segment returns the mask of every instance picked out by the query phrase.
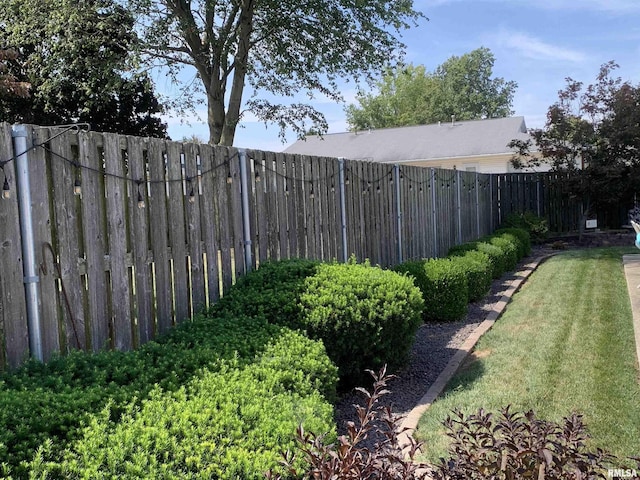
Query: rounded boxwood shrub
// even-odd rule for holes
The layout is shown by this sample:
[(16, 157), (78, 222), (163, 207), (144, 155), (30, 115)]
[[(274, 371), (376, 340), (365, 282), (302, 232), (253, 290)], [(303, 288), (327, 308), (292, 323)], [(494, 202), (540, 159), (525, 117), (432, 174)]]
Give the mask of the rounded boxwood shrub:
[(489, 256), (492, 266), (492, 277), (496, 279), (500, 278), (507, 270), (507, 255), (505, 251), (492, 243), (484, 242), (478, 242), (476, 246), (476, 250), (486, 254)]
[(52, 443), (48, 442), (31, 464), (31, 475), (38, 478), (181, 478), (260, 479), (269, 468), (278, 471), (282, 451), (293, 449), (296, 429), (299, 424), (312, 431), (328, 433), (330, 438), (335, 438), (332, 407), (315, 387), (318, 380), (331, 378), (335, 385), (335, 371), (320, 342), (310, 340), (299, 333), (283, 331), (251, 364), (243, 365), (236, 360), (220, 361), (215, 371), (205, 370), (185, 386), (174, 392), (166, 392), (157, 387), (140, 406), (132, 404), (118, 423), (112, 422), (109, 408), (92, 418), (79, 440), (59, 456), (53, 449)]
[(499, 279), (506, 270), (506, 260), (504, 251), (495, 245), (488, 243), (485, 241), (476, 241), (454, 246), (449, 250), (448, 255), (449, 257), (465, 255), (469, 251), (478, 251), (488, 255), (491, 266), (491, 275), (493, 279)]
[(345, 388), (365, 382), (370, 378), (366, 373), (366, 369), (377, 369), (386, 364), (392, 369), (396, 369), (406, 363), (418, 327), (421, 323), (423, 304), (422, 296), (411, 279), (394, 272), (365, 264), (334, 264), (320, 264), (315, 275), (308, 277), (305, 282), (305, 288), (300, 298), (301, 315), (299, 319), (300, 325), (311, 337), (323, 340), (329, 356), (338, 366), (341, 386)]
[(416, 284), (422, 293), (425, 305), (424, 318), (429, 321), (454, 321), (463, 318), (467, 312), (469, 297), (467, 278), (462, 268), (450, 259), (442, 258), (426, 260), (405, 262), (395, 267), (396, 271), (406, 273), (414, 278)]
[(469, 293), (469, 300), (473, 302), (484, 298), (490, 290), (492, 279), (492, 268), (491, 263), (487, 254), (474, 250), (469, 250), (464, 255), (456, 256), (452, 256), (451, 260), (459, 265), (464, 272), (467, 278)]
[(487, 239), (489, 243), (496, 246), (501, 249), (504, 255), (504, 271), (510, 271), (514, 270), (518, 262), (518, 247), (514, 236), (514, 240), (500, 236), (492, 236)]
[(509, 227), (507, 228), (501, 228), (493, 233), (499, 235), (508, 234), (516, 237), (519, 243), (519, 257), (523, 258), (527, 256), (531, 253), (531, 237), (528, 231), (522, 228)]

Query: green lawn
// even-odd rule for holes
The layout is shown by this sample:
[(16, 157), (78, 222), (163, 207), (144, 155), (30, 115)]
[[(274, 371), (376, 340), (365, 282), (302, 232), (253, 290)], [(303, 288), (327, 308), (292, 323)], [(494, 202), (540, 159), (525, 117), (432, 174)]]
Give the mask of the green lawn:
[(636, 253), (636, 249), (620, 248), (608, 248), (565, 252), (546, 261), (532, 275), (513, 298), (503, 315), (476, 345), (475, 353), (448, 386), (445, 395), (434, 403), (420, 420), (417, 438), (425, 442), (425, 458), (431, 462), (446, 454), (447, 441), (441, 423), (453, 408), (459, 407), (469, 414), (481, 407), (494, 412), (509, 404), (520, 410), (533, 409), (539, 417), (557, 421), (575, 411), (583, 414), (589, 433), (593, 436), (591, 447), (601, 447), (620, 457), (640, 455), (640, 389), (630, 304), (621, 260), (624, 253)]

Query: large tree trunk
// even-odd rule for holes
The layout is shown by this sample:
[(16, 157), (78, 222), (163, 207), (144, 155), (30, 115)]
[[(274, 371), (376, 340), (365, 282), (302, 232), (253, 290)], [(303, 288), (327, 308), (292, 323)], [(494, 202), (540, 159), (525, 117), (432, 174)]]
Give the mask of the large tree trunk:
[(222, 145), (221, 141), (223, 134), (225, 119), (224, 101), (209, 93), (207, 95), (207, 118), (209, 129), (209, 144), (214, 145)]
[(253, 16), (255, 5), (255, 0), (244, 0), (238, 24), (238, 41), (237, 48), (234, 58), (234, 69), (228, 108), (226, 114), (220, 142), (221, 145), (233, 146), (235, 134), (240, 118), (240, 111), (247, 70), (247, 63), (249, 54), (251, 37), (253, 26)]

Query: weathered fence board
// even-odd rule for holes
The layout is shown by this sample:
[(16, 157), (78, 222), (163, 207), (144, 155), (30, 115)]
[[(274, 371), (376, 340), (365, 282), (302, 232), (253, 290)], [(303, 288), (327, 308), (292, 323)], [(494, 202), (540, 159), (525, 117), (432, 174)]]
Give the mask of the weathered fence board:
[[(148, 164), (146, 160), (146, 143), (132, 137), (127, 137), (128, 178), (130, 179), (128, 196), (129, 216), (131, 224), (133, 264), (135, 284), (135, 297), (136, 343), (143, 344), (155, 337), (155, 320), (153, 285), (151, 262), (149, 255), (151, 248), (149, 241), (149, 230), (148, 209), (138, 207), (138, 192), (147, 203), (145, 183)], [(100, 327), (92, 323), (92, 327), (99, 337), (94, 340), (94, 348), (103, 348), (105, 341), (105, 334)], [(101, 180), (100, 176), (92, 175), (92, 181), (97, 182)], [(83, 161), (90, 162), (92, 157), (98, 159), (95, 155), (89, 155)], [(101, 275), (98, 261), (95, 274)], [(96, 218), (103, 218), (102, 211)], [(98, 311), (97, 315), (105, 314)], [(95, 240), (104, 241), (99, 238)], [(91, 297), (91, 287), (89, 291)]]
[(200, 180), (201, 195), (199, 195), (200, 216), (204, 249), (204, 260), (206, 260), (207, 300), (209, 304), (214, 304), (220, 297), (220, 285), (221, 281), (219, 259), (219, 234), (217, 212), (215, 201), (215, 190), (217, 185), (216, 181), (221, 175), (219, 166), (212, 147), (208, 145), (200, 145), (199, 150), (202, 174)]
[[(61, 304), (61, 296), (57, 278), (56, 266), (58, 261), (57, 255), (52, 247), (52, 222), (50, 206), (50, 176), (46, 160), (46, 151), (42, 148), (37, 148), (28, 153), (30, 157), (29, 163), (30, 167), (32, 211), (34, 238), (39, 239), (41, 248), (36, 248), (36, 256), (39, 267), (40, 280), (39, 284), (41, 297), (48, 300), (41, 303), (42, 350), (44, 358), (48, 358), (55, 352), (61, 351), (65, 341), (61, 341), (62, 332), (58, 321)], [(29, 129), (28, 145), (42, 144), (49, 136), (49, 129)], [(95, 294), (105, 296), (105, 289), (102, 285), (102, 291)], [(102, 318), (103, 323), (105, 330), (107, 326), (106, 318)], [(104, 250), (98, 254), (104, 256)]]
[[(86, 272), (89, 327), (92, 350), (99, 351), (109, 345), (109, 315), (110, 308), (107, 293), (108, 280), (105, 265), (105, 256), (108, 252), (104, 224), (106, 216), (105, 209), (105, 180), (103, 175), (96, 175), (91, 172), (103, 172), (102, 137), (93, 133), (79, 135), (79, 160), (81, 164), (92, 170), (81, 172), (81, 198), (83, 217), (83, 235), (85, 244), (91, 247), (85, 249)], [(41, 234), (46, 234), (46, 230), (42, 230)], [(149, 336), (147, 340), (153, 337)]]
[[(2, 183), (7, 179), (10, 189), (11, 198), (0, 200), (0, 322), (0, 332), (4, 341), (0, 353), (0, 366), (16, 367), (27, 355), (28, 349), (27, 318), (23, 278), (21, 241), (19, 221), (14, 162), (8, 162), (2, 169), (3, 175), (0, 179)], [(0, 160), (4, 161), (13, 158), (12, 138), (11, 127), (7, 124), (2, 124), (0, 130)]]
[(203, 257), (204, 258), (202, 228), (202, 222), (203, 216), (200, 210), (200, 181), (199, 150), (198, 146), (194, 144), (185, 144), (183, 150), (185, 169), (186, 188), (185, 193), (187, 200), (185, 204), (185, 218), (186, 240), (188, 247), (189, 292), (191, 297), (191, 307), (190, 316), (207, 305)]
[(151, 139), (148, 146), (149, 180), (148, 204), (151, 245), (153, 256), (153, 277), (155, 281), (156, 317), (157, 333), (162, 334), (169, 330), (173, 323), (173, 294), (168, 237), (167, 208), (167, 186), (165, 182), (167, 178), (165, 167), (165, 144), (164, 140)]
[(84, 291), (81, 281), (79, 266), (80, 250), (79, 239), (76, 233), (82, 230), (78, 213), (79, 196), (74, 195), (73, 186), (75, 182), (76, 169), (67, 159), (72, 160), (71, 144), (77, 139), (71, 132), (57, 136), (50, 143), (50, 153), (49, 158), (54, 186), (53, 191), (54, 219), (54, 239), (57, 244), (57, 249), (61, 271), (61, 281), (64, 288), (66, 308), (62, 308), (66, 319), (63, 324), (66, 340), (65, 350), (87, 347), (85, 328)]

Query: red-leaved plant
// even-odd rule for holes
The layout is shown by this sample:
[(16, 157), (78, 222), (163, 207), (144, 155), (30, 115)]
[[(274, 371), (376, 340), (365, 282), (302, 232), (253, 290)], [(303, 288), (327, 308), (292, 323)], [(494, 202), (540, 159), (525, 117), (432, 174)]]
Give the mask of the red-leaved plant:
[(441, 463), (432, 474), (433, 480), (505, 480), (526, 479), (549, 480), (579, 480), (607, 478), (607, 464), (611, 465), (615, 457), (598, 448), (595, 452), (588, 451), (586, 443), (588, 437), (582, 416), (575, 413), (563, 419), (562, 425), (537, 418), (532, 410), (524, 413), (510, 411), (510, 407), (506, 407), (496, 416), (481, 409), (477, 413), (466, 416), (457, 410), (443, 422), (452, 441), (448, 460), (441, 459)]
[[(287, 452), (282, 463), (290, 477), (319, 480), (339, 479), (344, 480), (417, 480), (427, 478), (427, 465), (415, 462), (414, 458), (420, 445), (411, 439), (409, 446), (403, 449), (399, 442), (401, 417), (394, 417), (390, 407), (381, 405), (379, 401), (381, 397), (388, 393), (387, 382), (394, 377), (386, 373), (386, 366), (377, 373), (369, 371), (374, 380), (372, 391), (361, 388), (356, 389), (365, 395), (366, 401), (365, 406), (355, 405), (358, 417), (358, 425), (351, 421), (347, 425), (347, 434), (339, 437), (337, 443), (325, 444), (325, 436), (305, 432), (302, 426), (298, 428), (296, 438), (299, 452), (304, 458), (307, 469), (301, 472), (293, 465), (297, 453)], [(364, 442), (372, 434), (378, 439), (372, 448), (365, 447)], [(276, 480), (282, 479), (282, 475), (268, 472), (266, 478)]]

